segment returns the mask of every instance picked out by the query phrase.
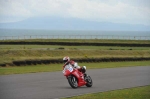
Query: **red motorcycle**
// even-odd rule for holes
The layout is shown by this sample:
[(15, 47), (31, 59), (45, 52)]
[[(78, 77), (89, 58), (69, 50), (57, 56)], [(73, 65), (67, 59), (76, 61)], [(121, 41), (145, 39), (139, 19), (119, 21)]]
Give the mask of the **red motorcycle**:
[(91, 77), (89, 75), (85, 74), (84, 74), (77, 69), (75, 69), (70, 65), (66, 65), (64, 68), (63, 73), (65, 77), (66, 75), (66, 79), (67, 78), (69, 83), (72, 88), (75, 88), (86, 85), (87, 87), (91, 87), (93, 83)]

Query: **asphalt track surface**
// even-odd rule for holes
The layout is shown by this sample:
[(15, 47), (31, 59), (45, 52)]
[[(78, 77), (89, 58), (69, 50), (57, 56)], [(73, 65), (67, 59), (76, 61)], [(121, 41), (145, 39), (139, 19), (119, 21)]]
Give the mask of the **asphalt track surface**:
[(88, 88), (84, 86), (76, 89), (72, 89), (69, 85), (67, 80), (63, 75), (61, 71), (59, 72), (52, 72), (38, 73), (20, 74), (8, 75), (4, 75), (0, 76), (0, 99), (52, 99), (70, 96), (78, 95), (87, 93), (100, 92), (108, 91), (113, 90), (127, 88), (141, 86), (150, 85), (150, 66), (144, 66), (138, 67), (129, 67), (117, 68), (97, 69), (92, 69), (87, 71), (88, 74), (92, 77), (93, 81), (93, 86), (94, 87)]

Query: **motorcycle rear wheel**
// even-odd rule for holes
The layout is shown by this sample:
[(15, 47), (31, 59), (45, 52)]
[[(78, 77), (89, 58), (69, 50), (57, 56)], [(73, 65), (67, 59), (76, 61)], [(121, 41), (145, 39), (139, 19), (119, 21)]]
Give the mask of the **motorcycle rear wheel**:
[(77, 78), (75, 76), (71, 75), (72, 76), (68, 77), (68, 81), (71, 87), (73, 88), (77, 88), (78, 86)]

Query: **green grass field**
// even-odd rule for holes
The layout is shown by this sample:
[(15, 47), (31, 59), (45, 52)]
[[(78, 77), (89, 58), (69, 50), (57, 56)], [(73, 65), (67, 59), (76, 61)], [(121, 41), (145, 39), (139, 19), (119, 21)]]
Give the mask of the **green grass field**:
[[(17, 60), (37, 59), (59, 59), (64, 57), (65, 56), (69, 56), (72, 58), (98, 58), (117, 57), (150, 57), (150, 47), (128, 47), (110, 46), (70, 46), (52, 45), (0, 45), (0, 64), (8, 63), (12, 63), (12, 61)], [(79, 42), (83, 43), (85, 42), (89, 42), (98, 43), (96, 42), (103, 43), (118, 43), (137, 44), (150, 44), (150, 40), (113, 40), (95, 39), (29, 39), (31, 40), (28, 39), (24, 40), (0, 40), (0, 42)]]
[(105, 92), (98, 93), (88, 94), (78, 96), (67, 98), (61, 98), (64, 99), (150, 99), (150, 84), (149, 86), (145, 86), (141, 87), (133, 88), (118, 90)]
[[(59, 59), (65, 56), (69, 56), (72, 58), (94, 58), (94, 57), (98, 58), (104, 57), (102, 58), (111, 57), (150, 57), (150, 48), (148, 47), (117, 47), (99, 46), (68, 46), (50, 45), (0, 45), (0, 64), (5, 63), (10, 63), (15, 60), (19, 60), (34, 59)], [(62, 48), (64, 49), (61, 49)]]
[(96, 42), (101, 43), (121, 43), (136, 44), (149, 44), (150, 42), (150, 40), (123, 40), (109, 39), (26, 39), (24, 40), (0, 40), (0, 42), (81, 42), (81, 43), (85, 42), (89, 42), (98, 43)]
[[(150, 47), (128, 47), (110, 46), (70, 46), (52, 45), (0, 45), (0, 64), (12, 63), (14, 61), (26, 60), (47, 59), (61, 59), (65, 56), (69, 56), (72, 58), (94, 58), (121, 57), (150, 57)], [(149, 44), (150, 42), (150, 40), (109, 40), (91, 39), (49, 39), (34, 39), (32, 40), (0, 40), (0, 42), (51, 42), (83, 42), (91, 42), (110, 43), (121, 43), (140, 44)]]
[(40, 49), (43, 50), (41, 49), (46, 50), (52, 50), (56, 49), (63, 48), (70, 50), (76, 50), (74, 49), (78, 50), (76, 49), (85, 50), (150, 50), (150, 47), (124, 47), (110, 46), (68, 46), (54, 45), (0, 45), (0, 49), (3, 50), (1, 49), (5, 50), (3, 49), (8, 50), (19, 50), (17, 49), (22, 50), (30, 50), (32, 49), (37, 50), (35, 49), (40, 50)]
[[(0, 75), (15, 74), (33, 73), (40, 72), (50, 72), (61, 71), (62, 69), (63, 64), (51, 64), (47, 65), (41, 64), (43, 65), (34, 65), (26, 66), (22, 66), (16, 67), (18, 66), (10, 67), (0, 67)], [(87, 73), (89, 69), (107, 68), (111, 68), (126, 67), (141, 66), (150, 66), (150, 61), (138, 61), (136, 62), (109, 62), (93, 63), (77, 63), (81, 66), (85, 66), (83, 65), (87, 66)]]

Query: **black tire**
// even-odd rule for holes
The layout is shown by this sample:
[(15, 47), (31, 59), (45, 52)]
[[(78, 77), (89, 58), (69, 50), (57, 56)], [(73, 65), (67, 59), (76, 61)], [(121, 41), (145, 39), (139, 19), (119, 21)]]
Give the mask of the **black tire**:
[(71, 87), (73, 88), (77, 88), (78, 86), (78, 82), (75, 76), (72, 75), (68, 77), (68, 81)]
[(92, 79), (90, 76), (86, 76), (85, 79), (87, 83), (86, 86), (88, 87), (92, 87), (93, 84)]

